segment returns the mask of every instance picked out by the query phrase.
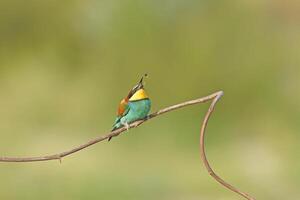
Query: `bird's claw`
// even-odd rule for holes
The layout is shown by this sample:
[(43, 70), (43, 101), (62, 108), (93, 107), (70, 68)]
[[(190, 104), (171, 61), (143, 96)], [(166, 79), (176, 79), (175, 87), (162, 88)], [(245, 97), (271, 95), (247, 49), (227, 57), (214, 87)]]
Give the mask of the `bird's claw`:
[(130, 127), (128, 123), (126, 123), (128, 122), (124, 123), (124, 125), (127, 131), (131, 128)]

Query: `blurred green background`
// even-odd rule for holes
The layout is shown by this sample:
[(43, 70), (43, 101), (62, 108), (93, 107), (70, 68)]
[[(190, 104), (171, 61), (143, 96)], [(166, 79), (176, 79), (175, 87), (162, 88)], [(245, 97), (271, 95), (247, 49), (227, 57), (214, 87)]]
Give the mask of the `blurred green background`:
[[(55, 0), (0, 0), (0, 129), (1, 135), (0, 156), (35, 156), (63, 151), (109, 131), (114, 120), (119, 101), (146, 71), (149, 75), (146, 88), (153, 102), (152, 111), (183, 101), (204, 96), (221, 89), (226, 93), (218, 104), (209, 124), (207, 132), (207, 155), (213, 167), (219, 175), (242, 190), (248, 192), (258, 199), (271, 200), (300, 200), (300, 163), (299, 159), (300, 103), (299, 85), (300, 81), (300, 1), (271, 0), (246, 0), (224, 1), (194, 0), (181, 1), (177, 0), (114, 0), (59, 1)], [(0, 163), (0, 199), (11, 200), (54, 199), (75, 200), (80, 199), (177, 200), (237, 200), (241, 198), (222, 187), (209, 176), (200, 160), (198, 147), (200, 125), (209, 103), (182, 109), (154, 119), (108, 142), (101, 143), (64, 159), (61, 165), (58, 161), (30, 163)]]

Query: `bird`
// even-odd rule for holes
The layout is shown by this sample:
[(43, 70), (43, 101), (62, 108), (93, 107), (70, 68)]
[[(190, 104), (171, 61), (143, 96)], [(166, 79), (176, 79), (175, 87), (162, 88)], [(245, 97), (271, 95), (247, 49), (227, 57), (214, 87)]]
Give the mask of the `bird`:
[[(145, 119), (150, 111), (151, 107), (151, 103), (150, 99), (145, 91), (143, 81), (144, 77), (148, 77), (146, 73), (140, 80), (137, 85), (136, 85), (131, 89), (126, 97), (122, 99), (120, 103), (119, 104), (117, 112), (117, 116), (113, 125), (113, 127), (112, 131), (113, 131), (123, 126), (125, 126), (128, 131), (129, 127), (129, 123), (136, 121), (136, 120)], [(112, 136), (107, 140), (110, 141), (112, 137)]]

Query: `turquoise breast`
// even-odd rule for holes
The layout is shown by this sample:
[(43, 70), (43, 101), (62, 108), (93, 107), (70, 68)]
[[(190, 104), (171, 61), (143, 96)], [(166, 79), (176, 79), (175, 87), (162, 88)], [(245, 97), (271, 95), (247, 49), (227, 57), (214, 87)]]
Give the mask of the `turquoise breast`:
[(151, 107), (151, 103), (150, 99), (143, 99), (141, 100), (135, 101), (131, 101), (128, 103), (129, 109), (128, 113), (124, 116), (120, 118), (116, 124), (114, 125), (114, 129), (121, 127), (122, 125), (126, 123), (130, 123), (140, 119), (144, 119), (149, 114)]
[(122, 116), (121, 122), (125, 122), (129, 123), (135, 121), (139, 119), (141, 119), (145, 118), (148, 114), (150, 110), (151, 106), (151, 101), (148, 99), (142, 99), (144, 100), (132, 101), (134, 102), (129, 102), (129, 108), (130, 108), (128, 113), (123, 118)]

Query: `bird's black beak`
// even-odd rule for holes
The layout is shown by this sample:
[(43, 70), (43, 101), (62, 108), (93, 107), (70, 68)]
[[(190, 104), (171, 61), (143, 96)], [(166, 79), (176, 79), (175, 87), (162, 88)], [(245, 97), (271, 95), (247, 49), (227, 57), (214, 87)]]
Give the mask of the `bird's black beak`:
[(137, 86), (137, 90), (144, 88), (143, 87), (143, 81), (144, 75), (140, 80)]
[(143, 82), (144, 77), (147, 77), (147, 74), (146, 74), (143, 76), (142, 77), (139, 82), (137, 86), (137, 90), (142, 89), (144, 87)]

